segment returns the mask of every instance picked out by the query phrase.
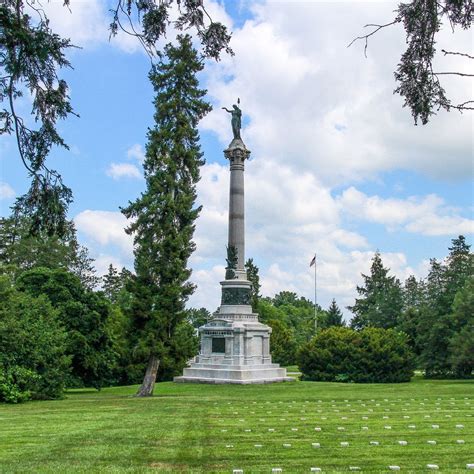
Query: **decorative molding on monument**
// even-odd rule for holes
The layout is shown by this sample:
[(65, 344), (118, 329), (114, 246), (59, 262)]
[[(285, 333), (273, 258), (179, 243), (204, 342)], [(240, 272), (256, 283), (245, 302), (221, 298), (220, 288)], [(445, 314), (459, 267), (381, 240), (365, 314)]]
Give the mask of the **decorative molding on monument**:
[(214, 330), (210, 329), (212, 330), (204, 330), (202, 331), (205, 335), (210, 336), (232, 336), (233, 334), (234, 333), (230, 330), (226, 331), (227, 330)]
[(242, 167), (245, 160), (249, 158), (251, 151), (247, 149), (245, 145), (241, 139), (233, 139), (228, 148), (224, 150), (224, 155), (231, 163), (231, 167), (241, 165)]
[(240, 287), (222, 287), (221, 305), (251, 305), (251, 292), (250, 288)]

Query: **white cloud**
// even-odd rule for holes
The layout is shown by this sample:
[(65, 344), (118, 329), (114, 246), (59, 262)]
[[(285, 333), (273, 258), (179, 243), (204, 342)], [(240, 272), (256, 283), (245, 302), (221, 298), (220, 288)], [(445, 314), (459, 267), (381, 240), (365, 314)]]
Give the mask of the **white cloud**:
[(14, 198), (16, 194), (14, 190), (8, 183), (4, 182), (0, 182), (0, 200), (5, 200)]
[(189, 298), (188, 306), (197, 308), (204, 307), (212, 312), (216, 310), (220, 304), (220, 288), (219, 281), (223, 280), (224, 272), (225, 272), (224, 265), (217, 265), (208, 270), (198, 269), (193, 271), (191, 279), (197, 286), (197, 289), (193, 295)]
[[(62, 36), (70, 39), (74, 45), (83, 47), (106, 42), (109, 36), (108, 27), (110, 22), (109, 15), (105, 2), (98, 0), (76, 0), (71, 3), (70, 8), (65, 7), (63, 0), (51, 0), (46, 2), (42, 2), (42, 6), (46, 14), (50, 21), (50, 25), (53, 31)], [(31, 17), (35, 18), (34, 13)]]
[(142, 164), (144, 160), (145, 156), (145, 154), (141, 144), (133, 144), (127, 151), (127, 157), (132, 159), (136, 159), (138, 162)]
[[(300, 173), (283, 165), (275, 166), (270, 162), (258, 159), (246, 163), (246, 257), (254, 257), (260, 272), (263, 294), (269, 297), (282, 290), (290, 290), (313, 299), (314, 285), (313, 269), (308, 266), (314, 252), (318, 253), (318, 283), (320, 304), (327, 305), (334, 296), (344, 306), (353, 303), (356, 285), (360, 282), (360, 273), (368, 270), (374, 253), (365, 237), (351, 230), (345, 229), (341, 217), (341, 207), (337, 199), (332, 196), (330, 190), (319, 182), (314, 176), (306, 172)], [(219, 282), (224, 276), (225, 246), (227, 242), (229, 170), (227, 166), (211, 163), (202, 168), (202, 178), (198, 186), (198, 199), (203, 208), (196, 227), (195, 238), (198, 248), (191, 261), (191, 266), (197, 269), (191, 278), (198, 286), (197, 292), (191, 299), (190, 304), (198, 304), (213, 309), (219, 304), (220, 292)], [(402, 279), (412, 271), (403, 255), (383, 253), (388, 256), (387, 261)], [(203, 303), (208, 300), (208, 307)]]
[[(64, 0), (49, 0), (42, 2), (42, 7), (50, 21), (50, 25), (53, 31), (63, 37), (71, 39), (71, 43), (77, 46), (90, 48), (108, 44), (119, 49), (124, 52), (129, 53), (144, 52), (142, 45), (137, 38), (119, 30), (117, 35), (111, 38), (109, 26), (112, 20), (112, 14), (108, 8), (107, 2), (100, 0), (75, 0), (71, 3), (69, 8), (64, 6)], [(32, 16), (34, 19), (36, 14), (32, 11)]]
[(342, 210), (354, 218), (368, 221), (385, 225), (389, 231), (398, 231), (402, 230), (427, 236), (469, 234), (474, 232), (474, 220), (463, 217), (455, 213), (457, 211), (447, 207), (441, 198), (433, 194), (422, 197), (411, 197), (407, 199), (397, 199), (391, 198), (383, 199), (378, 196), (368, 196), (351, 186), (342, 193), (338, 200)]
[(111, 264), (120, 271), (123, 267), (127, 267), (128, 262), (122, 260), (115, 255), (99, 254), (94, 259), (94, 266), (97, 272), (97, 275), (100, 276), (107, 274), (110, 263)]
[(133, 251), (133, 240), (131, 236), (125, 233), (125, 228), (127, 225), (127, 220), (123, 214), (119, 212), (95, 210), (85, 210), (78, 214), (74, 219), (77, 230), (85, 236), (86, 240), (94, 246), (106, 246), (110, 245), (118, 247), (124, 256), (130, 258)]
[[(219, 63), (208, 62), (209, 80), (207, 86), (216, 107), (203, 121), (202, 128), (215, 131), (225, 146), (229, 140), (228, 118), (219, 107), (231, 105), (240, 95), (246, 124), (243, 136), (258, 157), (313, 173), (325, 184), (332, 185), (373, 178), (387, 170), (401, 169), (416, 170), (426, 175), (446, 179), (464, 179), (472, 170), (472, 115), (441, 112), (426, 126), (414, 127), (409, 111), (403, 107), (401, 98), (392, 94), (394, 87), (393, 73), (405, 46), (403, 30), (400, 25), (384, 30), (369, 43), (369, 58), (364, 59), (362, 43), (346, 48), (351, 39), (359, 34), (364, 24), (371, 22), (381, 23), (392, 18), (396, 2), (344, 2), (261, 2), (253, 7), (255, 17), (234, 30), (232, 44), (236, 54), (233, 58), (226, 57)], [(470, 50), (470, 36), (462, 32), (449, 39), (454, 49)], [(471, 98), (470, 81), (455, 82), (461, 96)]]
[(132, 178), (139, 179), (143, 177), (138, 167), (133, 164), (127, 163), (111, 163), (106, 171), (106, 174), (116, 180), (123, 178)]
[(460, 216), (448, 216), (450, 215), (440, 216), (433, 213), (432, 214), (421, 217), (415, 221), (407, 224), (406, 229), (410, 232), (431, 236), (450, 235), (448, 236), (467, 235), (474, 233), (474, 220), (465, 218)]

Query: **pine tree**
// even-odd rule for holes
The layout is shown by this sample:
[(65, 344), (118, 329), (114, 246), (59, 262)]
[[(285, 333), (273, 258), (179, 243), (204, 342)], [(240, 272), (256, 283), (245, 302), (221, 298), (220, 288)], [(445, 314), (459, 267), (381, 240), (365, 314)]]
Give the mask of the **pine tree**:
[(123, 269), (119, 272), (111, 263), (108, 268), (108, 272), (102, 278), (102, 289), (108, 299), (113, 303), (118, 303), (120, 296), (125, 289), (128, 281), (132, 276), (131, 272), (124, 267), (121, 268)]
[(257, 311), (258, 303), (260, 296), (261, 298), (260, 291), (261, 286), (259, 282), (259, 268), (253, 263), (253, 258), (249, 258), (245, 264), (245, 268), (247, 273), (248, 280), (252, 283), (251, 302), (252, 308), (254, 312)]
[(196, 184), (200, 178), (200, 166), (204, 163), (199, 143), (198, 123), (212, 108), (202, 99), (207, 91), (199, 89), (196, 74), (204, 68), (192, 46), (190, 35), (178, 35), (178, 45), (167, 44), (160, 59), (149, 75), (155, 91), (155, 126), (149, 130), (144, 167), (146, 190), (138, 199), (122, 210), (125, 216), (133, 220), (126, 232), (134, 236), (135, 252), (135, 277), (131, 279), (128, 289), (133, 295), (131, 313), (136, 352), (147, 361), (146, 374), (137, 396), (152, 396), (160, 360), (167, 357), (171, 349), (177, 326), (185, 317), (185, 302), (195, 289), (189, 281), (191, 270), (187, 268), (188, 260), (195, 248), (192, 238), (200, 207), (196, 207)]
[(454, 335), (450, 340), (450, 353), (449, 360), (457, 377), (470, 377), (474, 369), (474, 278), (469, 278), (463, 287), (458, 291), (454, 300), (452, 317), (456, 331)]
[(456, 295), (473, 276), (473, 266), (474, 256), (470, 251), (470, 247), (462, 235), (452, 241), (452, 245), (449, 249), (450, 253), (443, 264), (435, 259), (431, 259), (431, 266), (427, 281), (427, 310), (422, 314), (418, 328), (418, 338), (421, 349), (420, 360), (424, 369), (427, 377), (443, 377), (457, 375), (452, 363), (453, 359), (452, 352), (456, 350), (455, 346), (449, 342), (456, 339), (456, 335), (465, 330), (465, 324), (452, 314)]
[(408, 335), (408, 342), (413, 352), (418, 356), (421, 351), (420, 344), (418, 335), (427, 312), (426, 295), (426, 286), (423, 280), (417, 280), (412, 274), (406, 279), (403, 291), (403, 310), (398, 322), (397, 329)]
[(343, 319), (343, 315), (334, 298), (333, 297), (331, 304), (328, 309), (326, 313), (327, 314), (325, 324), (325, 328), (336, 326), (344, 326), (345, 324)]
[(446, 267), (446, 274), (447, 282), (446, 292), (450, 307), (454, 301), (455, 296), (459, 290), (463, 287), (466, 281), (474, 275), (474, 254), (470, 252), (470, 245), (467, 244), (464, 236), (461, 235), (457, 238), (452, 240), (452, 246), (449, 247), (450, 253), (447, 258)]
[(396, 277), (388, 275), (389, 269), (384, 267), (381, 258), (380, 253), (376, 252), (372, 260), (371, 271), (370, 275), (361, 274), (364, 280), (364, 286), (357, 287), (357, 291), (361, 298), (357, 298), (354, 306), (347, 308), (356, 315), (351, 322), (351, 327), (355, 329), (362, 329), (369, 326), (388, 329), (396, 326), (400, 317), (403, 304), (401, 286), (399, 281)]

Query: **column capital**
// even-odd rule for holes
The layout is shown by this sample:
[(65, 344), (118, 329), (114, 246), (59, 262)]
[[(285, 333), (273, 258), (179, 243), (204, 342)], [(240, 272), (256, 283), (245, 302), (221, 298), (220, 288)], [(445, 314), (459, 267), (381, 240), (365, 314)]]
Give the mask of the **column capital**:
[(243, 167), (243, 162), (248, 159), (251, 153), (246, 147), (242, 140), (238, 139), (233, 139), (228, 148), (224, 150), (224, 154), (227, 159), (231, 162), (231, 166), (234, 164), (241, 164)]

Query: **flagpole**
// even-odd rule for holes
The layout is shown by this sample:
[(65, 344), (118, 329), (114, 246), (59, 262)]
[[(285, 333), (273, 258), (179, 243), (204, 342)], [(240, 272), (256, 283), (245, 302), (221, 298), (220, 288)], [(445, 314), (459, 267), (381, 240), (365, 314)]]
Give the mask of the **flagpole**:
[(315, 313), (315, 334), (317, 331), (317, 263), (316, 254), (315, 252), (314, 261), (314, 272), (315, 270), (314, 279), (314, 295)]

